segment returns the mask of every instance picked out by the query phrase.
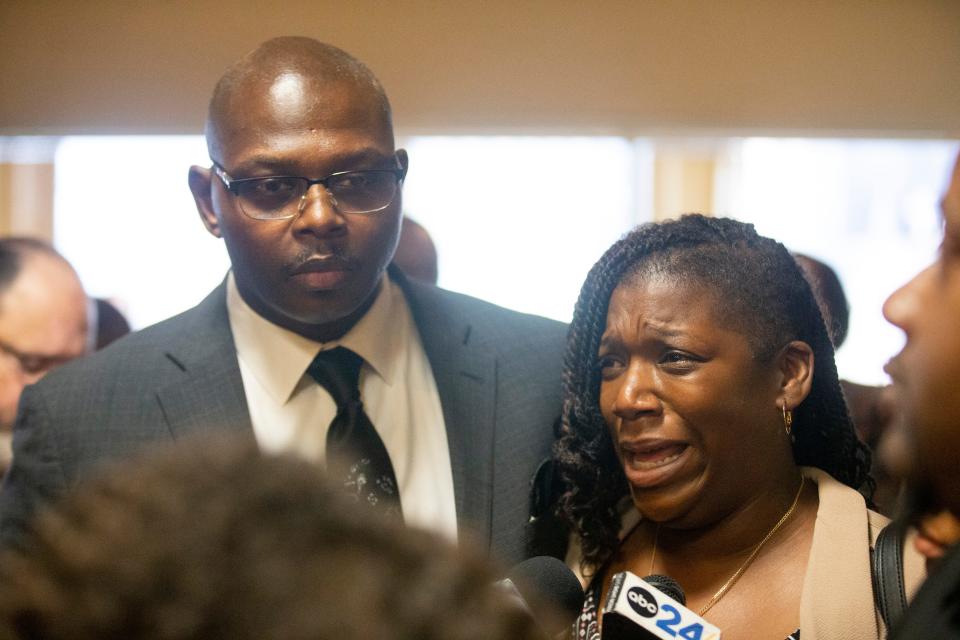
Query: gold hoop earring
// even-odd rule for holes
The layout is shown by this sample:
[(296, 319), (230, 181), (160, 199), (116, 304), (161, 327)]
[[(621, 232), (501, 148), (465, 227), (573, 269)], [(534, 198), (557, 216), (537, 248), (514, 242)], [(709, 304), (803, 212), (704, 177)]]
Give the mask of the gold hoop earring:
[(785, 433), (789, 436), (791, 436), (793, 419), (792, 410), (787, 409), (785, 402), (781, 407)]

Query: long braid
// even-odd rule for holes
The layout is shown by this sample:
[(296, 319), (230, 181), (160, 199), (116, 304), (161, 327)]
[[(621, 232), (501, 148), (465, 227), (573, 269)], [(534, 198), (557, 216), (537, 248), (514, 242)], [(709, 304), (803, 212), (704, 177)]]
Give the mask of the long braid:
[[(815, 353), (815, 368), (812, 389), (807, 399), (797, 409), (797, 419), (802, 421), (802, 427), (798, 430), (794, 447), (794, 456), (798, 464), (823, 468), (840, 481), (863, 492), (868, 501), (871, 497), (876, 484), (870, 474), (871, 452), (856, 435), (842, 391), (833, 354), (833, 348), (826, 325), (809, 283), (800, 271), (801, 280), (797, 281), (799, 314), (820, 320), (800, 323), (797, 338), (810, 344)], [(835, 426), (849, 424), (850, 428)], [(796, 282), (796, 274), (791, 278)], [(785, 263), (782, 268), (789, 269)]]
[(680, 220), (638, 227), (611, 246), (589, 272), (580, 293), (570, 327), (562, 377), (563, 412), (554, 456), (564, 488), (558, 502), (558, 515), (579, 535), (586, 565), (600, 566), (617, 546), (621, 519), (616, 507), (629, 490), (599, 405), (600, 377), (596, 361), (601, 337), (605, 329), (607, 309), (612, 292), (628, 275), (651, 263), (676, 276), (696, 279), (756, 311), (755, 325), (744, 335), (759, 335), (758, 354), (769, 354), (793, 338), (807, 342), (814, 351), (815, 367), (812, 391), (796, 411), (794, 456), (798, 464), (820, 467), (851, 487), (873, 490), (869, 476), (869, 452), (856, 437), (839, 384), (831, 344), (813, 294), (795, 262), (781, 244), (757, 235), (752, 226), (732, 220), (689, 215)]
[(610, 295), (622, 276), (622, 266), (629, 263), (630, 243), (622, 240), (613, 246), (589, 272), (575, 307), (575, 318), (580, 319), (570, 325), (562, 382), (564, 404), (559, 438), (555, 446), (555, 453), (563, 481), (570, 490), (561, 497), (561, 507), (570, 523), (581, 534), (581, 543), (586, 554), (593, 556), (615, 545), (619, 528), (619, 519), (614, 506), (628, 490), (599, 409), (599, 378), (593, 370)]

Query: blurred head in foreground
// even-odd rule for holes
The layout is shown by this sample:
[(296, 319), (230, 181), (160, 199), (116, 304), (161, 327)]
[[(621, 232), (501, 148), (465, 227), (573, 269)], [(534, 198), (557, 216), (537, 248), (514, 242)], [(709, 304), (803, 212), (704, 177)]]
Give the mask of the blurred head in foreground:
[(506, 639), (535, 637), (532, 623), (490, 587), (495, 578), (479, 556), (457, 554), (451, 546), (427, 533), (404, 529), (344, 504), (339, 488), (327, 486), (314, 466), (295, 458), (263, 455), (254, 444), (207, 437), (121, 465), (90, 481), (36, 521), (35, 531), (25, 548), (0, 560), (0, 638), (248, 639)]
[(903, 471), (913, 486), (914, 509), (918, 512), (933, 512), (944, 507), (950, 514), (921, 524), (921, 539), (926, 539), (928, 557), (943, 555), (943, 549), (960, 539), (960, 528), (957, 519), (960, 515), (960, 466), (957, 461), (960, 454), (960, 394), (957, 381), (960, 377), (960, 158), (958, 158), (947, 192), (942, 201), (943, 239), (936, 261), (891, 295), (884, 305), (884, 317), (904, 331), (906, 339), (904, 349), (885, 366), (893, 381), (893, 395), (905, 421), (901, 448), (908, 450), (907, 456), (889, 455), (905, 467)]

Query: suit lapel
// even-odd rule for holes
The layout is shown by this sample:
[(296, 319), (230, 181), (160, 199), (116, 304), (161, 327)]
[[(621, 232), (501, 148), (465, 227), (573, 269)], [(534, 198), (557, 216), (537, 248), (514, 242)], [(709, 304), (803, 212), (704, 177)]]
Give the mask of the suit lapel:
[(495, 419), (496, 360), (492, 354), (477, 348), (472, 325), (465, 319), (456, 317), (447, 311), (438, 289), (407, 280), (397, 269), (391, 268), (390, 275), (402, 288), (412, 311), (424, 348), (431, 365), (441, 402), (450, 453), (459, 531), (489, 542), (492, 522), (494, 425)]
[[(390, 275), (401, 286), (412, 312), (435, 379), (442, 407), (451, 459), (458, 524), (459, 530), (489, 542), (492, 522), (494, 437), (496, 398), (496, 358), (478, 347), (471, 323), (451, 312), (438, 289), (409, 281), (397, 269), (391, 268)], [(225, 286), (221, 284), (185, 318), (180, 338), (165, 354), (183, 373), (160, 389), (157, 396), (172, 435), (176, 439), (197, 431), (224, 430), (254, 436), (226, 308)]]
[(178, 339), (165, 354), (183, 373), (160, 389), (157, 395), (172, 435), (176, 439), (197, 431), (221, 430), (253, 435), (252, 427), (226, 308), (225, 287), (223, 283), (202, 302), (187, 317)]

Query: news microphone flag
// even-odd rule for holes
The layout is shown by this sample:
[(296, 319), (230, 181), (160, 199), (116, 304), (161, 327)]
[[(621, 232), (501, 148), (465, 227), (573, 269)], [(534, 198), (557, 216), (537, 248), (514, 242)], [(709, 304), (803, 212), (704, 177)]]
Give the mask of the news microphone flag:
[(629, 572), (620, 572), (613, 577), (604, 610), (602, 621), (602, 640), (632, 639), (637, 640), (720, 640), (721, 630), (649, 583)]

